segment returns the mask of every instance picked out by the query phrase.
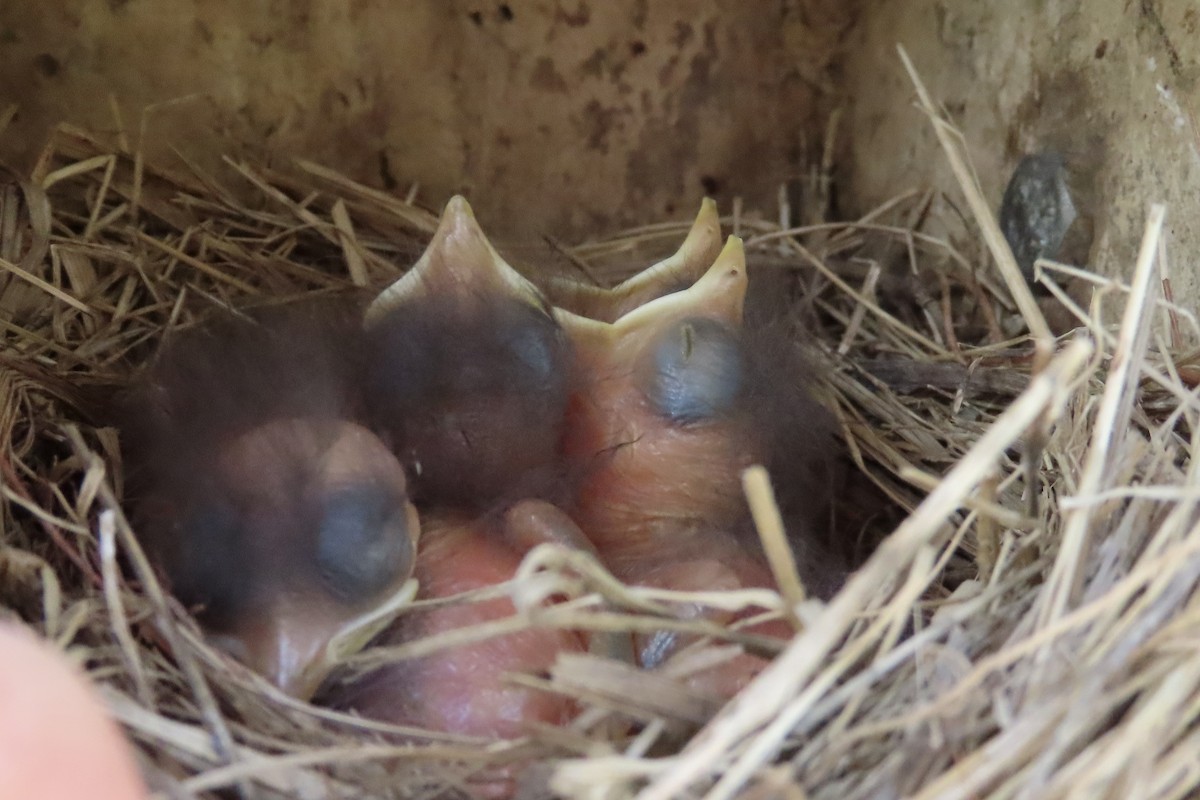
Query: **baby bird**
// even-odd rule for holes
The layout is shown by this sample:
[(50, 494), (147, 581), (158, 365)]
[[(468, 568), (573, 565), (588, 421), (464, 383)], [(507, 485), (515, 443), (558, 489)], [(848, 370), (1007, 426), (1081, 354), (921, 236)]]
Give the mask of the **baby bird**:
[(567, 400), (570, 353), (566, 338), (541, 293), (502, 259), (480, 229), (466, 200), (457, 196), (449, 202), (429, 247), (410, 271), (376, 298), (366, 312), (365, 322), (369, 370), (366, 382), (373, 419), (410, 472), (418, 504), (482, 512), (520, 499), (552, 496), (561, 485), (558, 452)]
[(120, 403), (121, 439), (126, 462), (136, 531), (175, 595), (195, 612), (204, 629), (233, 654), (294, 696), (311, 696), (342, 648), (354, 649), (380, 630), (403, 602), (414, 563), (419, 524), (401, 463), (362, 422), (357, 307), (308, 304), (259, 312), (249, 317), (226, 315), (175, 336)]
[(746, 378), (738, 333), (746, 278), (740, 240), (733, 239), (703, 278), (686, 291), (670, 294), (629, 312), (614, 323), (596, 322), (561, 310), (557, 315), (576, 347), (577, 367), (565, 445), (566, 457), (588, 462), (572, 515), (618, 576), (625, 576), (661, 556), (680, 531), (700, 527), (729, 530), (741, 515), (740, 471), (757, 460), (748, 418), (737, 413)]
[[(409, 273), (379, 295), (364, 315), (370, 367), (366, 383), (373, 420), (407, 468), (424, 527), (416, 565), (421, 600), (440, 600), (510, 581), (528, 550), (544, 540), (589, 547), (569, 518), (541, 498), (567, 496), (567, 481), (560, 457), (571, 361), (568, 341), (539, 291), (504, 262), (481, 231), (465, 199), (451, 199), (428, 248)], [(574, 633), (535, 628), (443, 650), (417, 660), (388, 664), (333, 692), (329, 701), (372, 717), (464, 734), (515, 738), (533, 722), (564, 723), (574, 711), (568, 700), (511, 683), (509, 673), (546, 671), (559, 652), (583, 649), (582, 638)], [(479, 602), (444, 604), (406, 614), (381, 637), (382, 644), (395, 644), (512, 616), (516, 609), (506, 596)]]
[[(576, 349), (576, 366), (565, 441), (566, 457), (586, 464), (570, 513), (616, 575), (634, 584), (686, 590), (773, 587), (774, 581), (759, 550), (741, 488), (740, 474), (750, 464), (761, 463), (776, 471), (776, 480), (799, 481), (811, 503), (790, 507), (789, 521), (809, 586), (826, 595), (845, 572), (812, 541), (821, 508), (828, 506), (829, 487), (820, 482), (831, 452), (832, 432), (821, 409), (807, 394), (804, 375), (785, 369), (781, 340), (765, 341), (766, 326), (747, 331), (742, 321), (747, 279), (742, 243), (733, 236), (706, 273), (688, 289), (658, 297), (606, 324), (560, 310), (556, 314)], [(699, 683), (724, 695), (732, 694), (766, 663), (747, 655), (716, 673), (698, 677)], [(643, 664), (660, 663), (670, 638), (657, 636), (642, 647)], [(753, 632), (782, 637), (791, 634), (785, 624), (756, 626)]]

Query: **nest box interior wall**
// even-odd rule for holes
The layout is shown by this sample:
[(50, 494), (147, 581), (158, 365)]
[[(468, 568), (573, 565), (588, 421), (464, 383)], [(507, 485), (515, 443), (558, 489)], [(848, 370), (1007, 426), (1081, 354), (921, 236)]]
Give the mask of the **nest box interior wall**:
[(1052, 151), (1062, 154), (1083, 222), (1092, 226), (1090, 250), (1070, 255), (1101, 273), (1129, 279), (1151, 203), (1164, 202), (1168, 208), (1166, 234), (1174, 296), (1194, 309), (1200, 301), (1200, 274), (1194, 265), (1200, 249), (1200, 194), (1196, 190), (1200, 152), (1200, 7), (1192, 0), (1092, 0), (1084, 4), (1054, 0), (876, 0), (846, 42), (844, 91), (850, 108), (839, 166), (842, 198), (847, 208), (867, 208), (905, 189), (932, 184), (960, 203), (962, 198), (930, 125), (913, 103), (912, 84), (897, 61), (896, 44), (903, 43), (931, 93), (962, 132), (986, 197), (998, 208), (1008, 178), (1022, 155)]
[(738, 194), (757, 205), (773, 203), (778, 182), (801, 167), (806, 131), (815, 128), (833, 90), (835, 46), (852, 19), (847, 3), (836, 0), (792, 0), (748, 5), (731, 0), (508, 0), (413, 0), (273, 0), (256, 4), (229, 0), (67, 0), (61, 3), (0, 5), (0, 98), (20, 105), (20, 117), (4, 143), (5, 155), (30, 157), (47, 125), (63, 119), (105, 131), (114, 130), (117, 109), (132, 140), (145, 110), (147, 153), (173, 148), (203, 166), (216, 169), (216, 154), (233, 151), (278, 159), (299, 155), (340, 170), (353, 178), (404, 193), (416, 181), (424, 203), (437, 208), (454, 191), (466, 192), (485, 223), (510, 235), (549, 232), (568, 237), (691, 214), (705, 192), (725, 201)]
[(1077, 201), (1092, 229), (1090, 265), (1108, 273), (1127, 275), (1149, 202), (1168, 202), (1175, 295), (1194, 305), (1200, 293), (1188, 256), (1200, 247), (1200, 194), (1192, 189), (1200, 156), (1198, 10), (1191, 0), (1100, 0), (1083, 4), (1049, 0), (874, 0), (786, 0), (749, 4), (728, 0), (412, 0), (277, 0), (250, 4), (229, 0), (65, 0), (59, 3), (0, 3), (0, 112), (13, 103), (19, 114), (0, 139), (0, 158), (19, 167), (34, 156), (49, 125), (65, 120), (102, 132), (122, 131), (151, 157), (181, 155), (204, 169), (220, 172), (220, 154), (273, 159), (304, 156), (367, 183), (404, 193), (416, 182), (422, 202), (435, 208), (456, 190), (468, 193), (485, 224), (511, 238), (545, 232), (574, 239), (647, 221), (687, 217), (704, 193), (771, 212), (779, 184), (803, 173), (819, 153), (830, 112), (843, 107), (836, 175), (841, 215), (850, 217), (903, 190), (931, 185), (959, 197), (927, 120), (912, 105), (913, 90), (894, 47), (903, 42), (929, 88), (964, 132), (986, 196), (998, 205), (1009, 174), (1024, 153), (1054, 150), (1065, 154)]

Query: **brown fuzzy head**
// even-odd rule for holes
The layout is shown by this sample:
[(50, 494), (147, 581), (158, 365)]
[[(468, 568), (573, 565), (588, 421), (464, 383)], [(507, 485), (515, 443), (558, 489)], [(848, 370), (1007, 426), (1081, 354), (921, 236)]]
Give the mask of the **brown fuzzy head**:
[(377, 298), (366, 314), (367, 353), (370, 364), (366, 384), (372, 417), (407, 466), (417, 499), (422, 503), (479, 511), (520, 498), (552, 495), (560, 477), (557, 456), (565, 412), (570, 355), (566, 338), (539, 292), (500, 258), (477, 225), (464, 199), (452, 199), (429, 248), (411, 271)]
[(411, 574), (419, 526), (401, 465), (374, 434), (353, 420), (359, 415), (357, 359), (362, 351), (355, 312), (334, 305), (281, 309), (252, 318), (224, 317), (174, 338), (124, 401), (122, 435), (138, 533), (180, 600), (196, 608), (200, 621), (235, 653), (286, 689), (300, 695), (311, 693), (326, 668), (327, 652), (332, 642), (394, 597)]

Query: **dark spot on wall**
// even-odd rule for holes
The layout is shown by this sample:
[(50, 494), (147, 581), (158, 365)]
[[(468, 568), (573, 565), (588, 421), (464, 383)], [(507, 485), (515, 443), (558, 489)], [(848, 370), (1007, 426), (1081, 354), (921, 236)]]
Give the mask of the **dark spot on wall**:
[(637, 57), (645, 54), (647, 47), (643, 41), (637, 40), (631, 42), (629, 46), (631, 55)]
[(194, 24), (196, 34), (198, 35), (205, 45), (211, 46), (214, 41), (214, 36), (212, 31), (207, 24), (200, 20), (196, 20)]
[(717, 27), (715, 22), (709, 22), (704, 25), (704, 46), (707, 51), (715, 55), (717, 53), (718, 47), (716, 32)]
[(255, 46), (260, 53), (266, 51), (274, 41), (274, 37), (269, 34), (251, 34), (246, 38), (251, 44)]
[(506, 3), (501, 3), (498, 8), (498, 13), (502, 22), (511, 22), (514, 18), (514, 14), (510, 6)]
[(1102, 39), (1097, 45), (1094, 52), (1094, 59), (1103, 59), (1107, 53), (1109, 42), (1107, 39)]
[(568, 91), (568, 85), (564, 77), (558, 72), (552, 59), (548, 57), (542, 57), (537, 61), (530, 78), (530, 83), (532, 87), (548, 91), (563, 92)]
[(61, 70), (61, 64), (58, 59), (48, 53), (43, 53), (36, 56), (33, 61), (35, 69), (43, 76), (48, 78), (52, 78), (58, 75)]
[(477, 26), (482, 26), (483, 22), (483, 16), (482, 12), (478, 11), (471, 11), (468, 15), (471, 21)]
[(692, 58), (689, 64), (689, 72), (686, 80), (687, 102), (698, 104), (704, 101), (711, 93), (713, 85), (714, 64), (719, 57), (715, 36), (715, 32), (712, 25), (705, 25), (705, 46), (698, 51)]
[(619, 82), (628, 65), (628, 60), (621, 58), (619, 52), (605, 47), (600, 47), (593, 51), (591, 55), (580, 65), (579, 72), (583, 77), (602, 78), (606, 77), (609, 81), (615, 84)]
[(629, 61), (618, 58), (616, 53), (605, 47), (595, 49), (580, 66), (580, 75), (587, 78), (606, 78), (613, 83), (618, 83)]
[(590, 22), (591, 14), (590, 9), (585, 2), (580, 2), (575, 11), (570, 11), (560, 6), (556, 9), (555, 16), (556, 21), (561, 21), (569, 27), (576, 28), (585, 26)]
[(694, 36), (694, 31), (691, 25), (686, 22), (680, 21), (675, 24), (675, 31), (671, 41), (677, 48), (681, 48), (687, 44)]
[(658, 79), (659, 85), (665, 88), (672, 85), (675, 69), (679, 63), (679, 56), (676, 54), (672, 54), (658, 71)]
[(620, 109), (604, 106), (597, 100), (593, 99), (585, 107), (583, 111), (582, 127), (585, 134), (588, 149), (598, 151), (605, 155), (608, 151), (608, 137), (616, 125)]
[(721, 185), (719, 180), (713, 176), (705, 174), (700, 177), (700, 183), (706, 195), (711, 196), (717, 195), (720, 191)]
[(631, 15), (631, 19), (632, 27), (637, 30), (643, 30), (648, 16), (648, 0), (637, 0)]
[(585, 76), (598, 78), (602, 76), (604, 65), (607, 59), (607, 54), (603, 48), (597, 48), (580, 66), (580, 72)]
[(1183, 62), (1176, 47), (1168, 33), (1167, 28), (1150, 0), (1140, 0), (1140, 15), (1146, 27), (1160, 43), (1166, 53), (1171, 70), (1178, 80), (1183, 77)]

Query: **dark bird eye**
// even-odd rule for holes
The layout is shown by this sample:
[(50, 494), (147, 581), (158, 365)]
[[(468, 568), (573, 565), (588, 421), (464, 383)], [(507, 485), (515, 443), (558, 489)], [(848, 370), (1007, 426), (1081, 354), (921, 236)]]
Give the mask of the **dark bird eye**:
[(339, 490), (326, 497), (322, 506), (316, 537), (316, 558), (318, 570), (328, 585), (339, 597), (351, 602), (363, 601), (380, 592), (411, 568), (412, 540), (408, 525), (405, 501), (394, 492), (379, 486), (357, 486)]
[(672, 326), (661, 334), (652, 349), (648, 363), (643, 364), (640, 383), (643, 392), (659, 413), (673, 422), (685, 424), (707, 420), (729, 412), (737, 401), (744, 383), (744, 359), (740, 343), (735, 333), (715, 320), (703, 318), (688, 318)]

